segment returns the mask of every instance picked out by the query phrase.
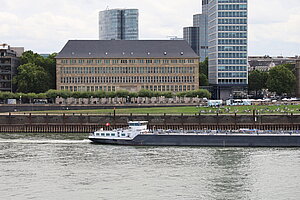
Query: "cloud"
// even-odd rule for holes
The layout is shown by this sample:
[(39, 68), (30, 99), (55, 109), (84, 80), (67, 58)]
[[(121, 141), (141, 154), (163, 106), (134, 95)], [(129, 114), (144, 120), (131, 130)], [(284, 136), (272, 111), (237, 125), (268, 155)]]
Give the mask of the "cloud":
[[(49, 53), (60, 51), (64, 44), (70, 39), (98, 39), (98, 12), (107, 8), (138, 8), (140, 13), (139, 23), (140, 23), (140, 39), (167, 39), (167, 36), (182, 36), (182, 31), (183, 27), (192, 25), (192, 15), (201, 12), (201, 0), (178, 1), (166, 0), (162, 1), (144, 0), (70, 0), (45, 0), (41, 1), (37, 0), (11, 0), (1, 2), (0, 13), (0, 42), (10, 43), (13, 46), (23, 46), (27, 49), (31, 49), (37, 52)], [(300, 29), (298, 25), (300, 20), (300, 0), (249, 0), (249, 54), (275, 54), (279, 52), (286, 52), (292, 55), (299, 54), (299, 41)]]
[(300, 2), (296, 0), (276, 1), (267, 1), (253, 0), (249, 5), (249, 44), (250, 54), (261, 54), (293, 56), (293, 55), (300, 54), (300, 48), (298, 47), (300, 43), (299, 37), (300, 33), (300, 28), (299, 24), (300, 18), (300, 14), (298, 11), (300, 8)]

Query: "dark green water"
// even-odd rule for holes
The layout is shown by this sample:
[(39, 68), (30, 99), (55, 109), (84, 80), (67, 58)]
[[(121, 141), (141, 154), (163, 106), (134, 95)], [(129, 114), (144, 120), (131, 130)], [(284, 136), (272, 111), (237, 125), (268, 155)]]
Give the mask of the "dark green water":
[(33, 134), (0, 134), (0, 199), (87, 199), (91, 200), (102, 199), (114, 200), (123, 199), (142, 199), (146, 200), (167, 199), (206, 199), (233, 199), (260, 199), (264, 200), (299, 199), (300, 195), (299, 185), (300, 181), (300, 148), (289, 149), (279, 148), (211, 148), (167, 147), (135, 147), (94, 145), (85, 139), (87, 135)]

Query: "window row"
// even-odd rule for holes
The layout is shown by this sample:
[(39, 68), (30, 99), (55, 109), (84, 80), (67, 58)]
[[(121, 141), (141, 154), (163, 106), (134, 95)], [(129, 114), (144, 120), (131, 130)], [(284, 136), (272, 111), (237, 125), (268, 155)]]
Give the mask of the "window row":
[(218, 17), (247, 17), (247, 12), (218, 12)]
[(218, 31), (247, 31), (247, 26), (218, 26)]
[(219, 39), (218, 42), (218, 44), (223, 44), (228, 45), (226, 44), (233, 45), (246, 45), (247, 43), (247, 39)]
[(245, 79), (218, 79), (218, 84), (247, 84), (247, 80)]
[(219, 66), (218, 69), (218, 71), (248, 71), (246, 66)]
[(245, 65), (247, 64), (247, 60), (245, 59), (219, 59), (218, 62), (218, 64), (245, 64)]
[(154, 91), (163, 91), (161, 92), (167, 91), (182, 92), (194, 90), (196, 89), (195, 85), (161, 85), (163, 86), (157, 85), (144, 85), (146, 86), (142, 86), (141, 89), (144, 89)]
[(219, 19), (218, 22), (220, 24), (247, 24), (247, 19)]
[(74, 83), (79, 84), (99, 84), (103, 83), (107, 84), (117, 83), (121, 84), (126, 83), (194, 83), (195, 81), (195, 77), (193, 76), (140, 76), (120, 77), (110, 77), (104, 76), (106, 77), (61, 77), (61, 83), (68, 84)]
[(64, 74), (169, 74), (188, 73), (195, 73), (195, 67), (62, 67), (60, 71)]
[(218, 56), (220, 58), (247, 58), (247, 53), (219, 53)]
[(220, 38), (247, 38), (247, 34), (246, 32), (240, 33), (242, 32), (222, 32), (224, 33), (219, 33), (218, 36)]
[[(181, 92), (195, 90), (197, 86), (193, 85), (144, 85), (140, 88), (143, 89), (154, 91), (161, 91), (163, 92), (168, 91)], [(114, 86), (61, 86), (60, 89), (63, 90), (69, 90), (73, 92), (80, 91), (108, 91), (108, 92), (112, 91), (116, 91), (116, 87)]]
[(218, 5), (218, 10), (247, 10), (247, 4), (229, 4), (227, 5)]
[(193, 59), (64, 59), (60, 61), (63, 64), (107, 64), (132, 64), (177, 64), (183, 64), (187, 63), (192, 64), (197, 62), (197, 60)]
[(218, 46), (218, 51), (247, 51), (247, 46)]
[(218, 3), (247, 3), (247, 0), (218, 0)]
[(80, 91), (106, 91), (110, 92), (112, 91), (116, 91), (116, 87), (114, 86), (61, 86), (60, 89), (63, 90), (68, 90), (73, 92)]
[(247, 73), (231, 72), (227, 72), (229, 73), (218, 73), (218, 77), (221, 78), (245, 78), (247, 77)]

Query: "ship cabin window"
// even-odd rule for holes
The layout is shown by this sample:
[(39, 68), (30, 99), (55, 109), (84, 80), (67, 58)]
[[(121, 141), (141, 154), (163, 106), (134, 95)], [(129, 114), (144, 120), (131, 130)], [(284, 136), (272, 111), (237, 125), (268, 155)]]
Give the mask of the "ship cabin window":
[(115, 133), (112, 133), (111, 136), (115, 136)]
[(105, 136), (105, 133), (101, 133), (101, 136)]
[(106, 133), (106, 136), (110, 136), (110, 133)]
[(101, 134), (97, 133), (96, 132), (96, 136), (99, 136)]
[(120, 135), (124, 137), (127, 135), (123, 133)]
[(140, 123), (129, 123), (129, 126), (140, 126)]

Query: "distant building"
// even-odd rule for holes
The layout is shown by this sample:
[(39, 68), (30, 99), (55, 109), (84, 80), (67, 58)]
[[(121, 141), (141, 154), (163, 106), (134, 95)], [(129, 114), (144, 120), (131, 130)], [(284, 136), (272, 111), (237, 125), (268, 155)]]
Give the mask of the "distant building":
[(170, 40), (185, 40), (182, 38), (180, 38), (176, 36), (169, 36)]
[(195, 52), (200, 56), (200, 61), (204, 61), (207, 56), (208, 58), (208, 0), (202, 0), (202, 14), (199, 14), (193, 15), (193, 26), (191, 27), (184, 27), (183, 30), (183, 37), (190, 45)]
[(299, 98), (300, 98), (300, 60), (296, 60), (296, 65), (295, 70), (296, 68), (295, 72), (296, 78), (296, 97)]
[(139, 35), (138, 20), (139, 14), (138, 9), (111, 9), (113, 10), (108, 10), (100, 11), (99, 14), (99, 39), (102, 40), (137, 40), (139, 39)]
[(16, 56), (19, 57), (21, 57), (25, 50), (24, 51), (24, 47), (10, 47), (11, 50), (15, 52), (16, 52)]
[(16, 56), (18, 55), (17, 52), (13, 51), (9, 45), (5, 44), (0, 44), (0, 91), (5, 92), (13, 92), (14, 90), (12, 81), (14, 76), (17, 74), (17, 68), (20, 64), (20, 61), (18, 57)]
[(47, 58), (52, 54), (38, 54), (41, 56), (45, 58)]
[(272, 68), (278, 65), (287, 64), (295, 64), (296, 62), (299, 58), (298, 56), (292, 57), (285, 57), (279, 56), (275, 57), (265, 56), (249, 56), (248, 59), (249, 67), (249, 71), (257, 70), (262, 71), (268, 71)]
[(226, 99), (234, 97), (234, 94), (247, 94), (248, 78), (248, 70), (247, 68), (248, 64), (247, 59), (248, 31), (248, 5), (247, 0), (209, 0), (208, 3), (209, 8), (208, 27), (208, 42), (209, 50), (208, 48), (209, 62), (209, 83), (215, 87), (214, 98), (219, 99)]
[(166, 91), (179, 92), (195, 90), (199, 88), (199, 76), (198, 72), (199, 64), (199, 58), (190, 47), (186, 41), (174, 40), (115, 40), (70, 40), (56, 57), (57, 90), (84, 91), (110, 91), (125, 90), (135, 92), (144, 89), (155, 91)]

